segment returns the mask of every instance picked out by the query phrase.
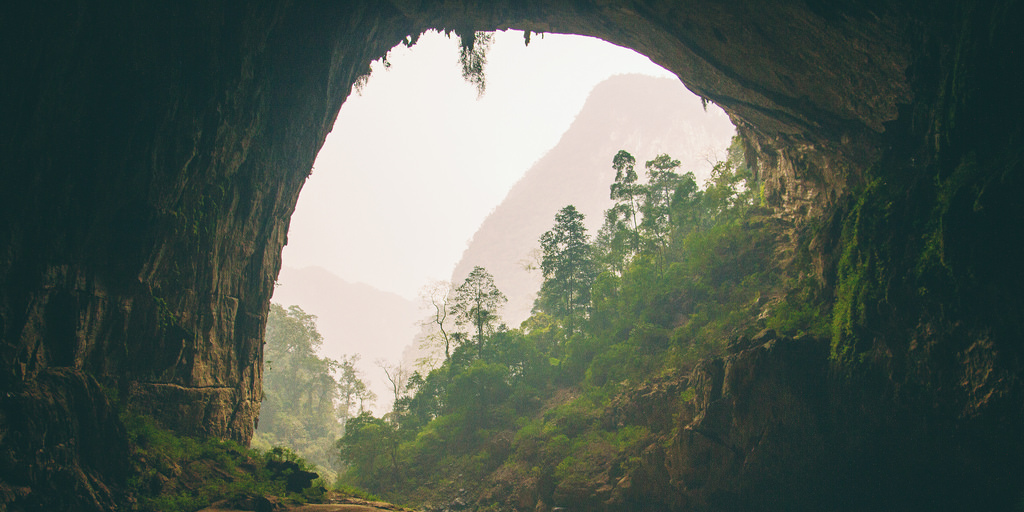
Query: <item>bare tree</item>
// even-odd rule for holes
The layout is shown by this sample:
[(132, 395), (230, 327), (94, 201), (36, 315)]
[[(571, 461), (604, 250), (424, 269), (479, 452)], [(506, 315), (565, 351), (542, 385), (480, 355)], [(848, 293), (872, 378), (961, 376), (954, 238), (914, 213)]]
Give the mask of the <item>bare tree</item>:
[(532, 272), (540, 270), (543, 253), (542, 249), (538, 247), (534, 247), (522, 258), (517, 262), (521, 269), (527, 272)]
[(423, 307), (431, 311), (431, 316), (420, 324), (432, 330), (425, 338), (428, 345), (443, 345), (445, 354), (445, 362), (449, 361), (455, 339), (447, 332), (446, 327), (450, 321), (451, 312), (449, 302), (449, 297), (453, 288), (452, 283), (445, 281), (434, 281), (424, 287), (420, 294)]
[(411, 374), (410, 369), (402, 363), (392, 364), (382, 359), (377, 359), (375, 364), (384, 371), (388, 381), (392, 384), (394, 401), (392, 407), (392, 412), (394, 413), (400, 400), (406, 389), (408, 379)]

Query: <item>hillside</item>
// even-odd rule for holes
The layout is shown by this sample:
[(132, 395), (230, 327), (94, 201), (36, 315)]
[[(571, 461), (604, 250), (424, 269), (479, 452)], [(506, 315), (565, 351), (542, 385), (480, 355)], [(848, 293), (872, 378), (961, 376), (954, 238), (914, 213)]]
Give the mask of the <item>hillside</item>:
[(367, 284), (349, 282), (320, 267), (307, 267), (300, 269), (283, 266), (271, 301), (285, 306), (298, 305), (306, 312), (318, 316), (317, 326), (324, 339), (323, 355), (335, 359), (358, 353), (361, 357), (357, 367), (363, 372), (362, 378), (378, 396), (376, 411), (389, 410), (391, 389), (383, 374), (373, 363), (380, 358), (393, 362), (399, 362), (403, 350), (418, 331), (417, 323), (419, 312), (415, 303), (395, 294), (379, 290)]
[(541, 282), (539, 271), (529, 272), (524, 267), (541, 234), (551, 228), (555, 212), (571, 203), (584, 215), (591, 236), (602, 224), (602, 212), (610, 206), (609, 186), (615, 180), (611, 162), (616, 152), (623, 149), (635, 155), (642, 173), (643, 162), (665, 152), (682, 162), (681, 170), (694, 172), (702, 184), (716, 156), (723, 157), (735, 130), (726, 114), (713, 105), (705, 112), (699, 99), (676, 80), (639, 75), (619, 75), (602, 82), (591, 93), (576, 119), (554, 148), (536, 163), (510, 191), (504, 200), (482, 223), (453, 272), (452, 282), (460, 283), (477, 264), (493, 273), (497, 285), (509, 298), (502, 316), (510, 326), (516, 326), (528, 317)]

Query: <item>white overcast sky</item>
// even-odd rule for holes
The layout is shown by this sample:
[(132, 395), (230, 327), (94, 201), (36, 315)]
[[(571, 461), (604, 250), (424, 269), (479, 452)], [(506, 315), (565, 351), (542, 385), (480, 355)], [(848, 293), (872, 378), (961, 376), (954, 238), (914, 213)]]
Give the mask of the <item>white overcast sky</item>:
[(578, 113), (592, 87), (610, 76), (624, 73), (675, 76), (635, 52), (593, 38), (547, 34), (542, 38), (535, 35), (527, 48), (521, 32), (498, 32), (488, 57), (486, 94), (478, 100), (475, 88), (461, 79), (457, 41), (436, 33), (426, 33), (412, 49), (397, 48), (389, 55), (390, 70), (375, 62), (373, 74), (361, 95), (354, 94), (346, 101), (302, 191), (292, 219), (283, 264), (293, 267), (320, 266), (349, 281), (363, 283), (413, 299), (428, 280), (447, 279), (480, 222), (502, 199), (524, 172), (556, 143)]

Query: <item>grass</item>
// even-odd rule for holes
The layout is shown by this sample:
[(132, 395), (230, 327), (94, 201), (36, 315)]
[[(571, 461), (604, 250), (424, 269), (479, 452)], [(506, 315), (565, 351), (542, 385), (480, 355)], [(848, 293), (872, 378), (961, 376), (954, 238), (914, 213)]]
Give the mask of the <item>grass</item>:
[[(275, 496), (287, 502), (302, 503), (323, 501), (325, 489), (322, 480), (315, 480), (312, 486), (298, 493), (286, 493), (286, 479), (296, 470), (307, 471), (312, 467), (288, 449), (277, 447), (264, 452), (247, 448), (229, 440), (199, 439), (177, 435), (158, 426), (152, 419), (141, 415), (123, 414), (122, 420), (126, 427), (133, 450), (132, 470), (128, 482), (128, 491), (135, 504), (134, 509), (142, 511), (179, 512), (192, 512), (221, 500), (236, 500), (260, 496)], [(267, 467), (270, 461), (289, 462), (283, 470), (273, 471)]]

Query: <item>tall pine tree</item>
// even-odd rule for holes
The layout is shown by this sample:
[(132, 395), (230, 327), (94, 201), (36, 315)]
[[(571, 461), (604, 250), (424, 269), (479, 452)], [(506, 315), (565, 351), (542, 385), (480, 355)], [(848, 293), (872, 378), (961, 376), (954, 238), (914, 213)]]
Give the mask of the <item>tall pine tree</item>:
[(554, 227), (541, 236), (540, 241), (543, 254), (541, 265), (544, 281), (537, 300), (536, 308), (564, 321), (567, 332), (570, 337), (585, 316), (590, 300), (590, 289), (596, 274), (596, 268), (593, 261), (592, 248), (588, 241), (583, 215), (572, 205), (568, 205), (556, 214)]

